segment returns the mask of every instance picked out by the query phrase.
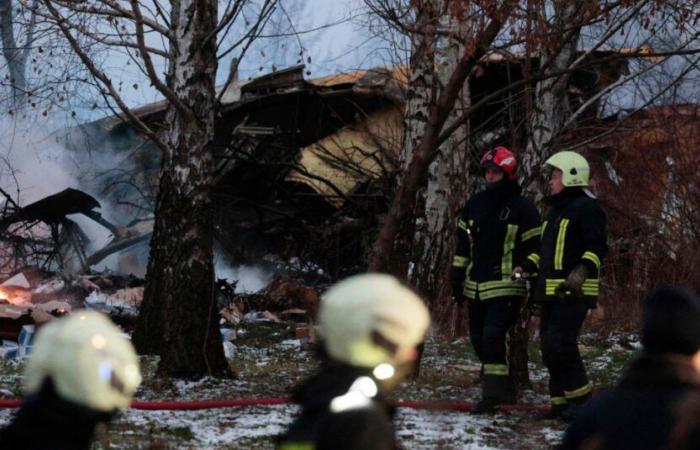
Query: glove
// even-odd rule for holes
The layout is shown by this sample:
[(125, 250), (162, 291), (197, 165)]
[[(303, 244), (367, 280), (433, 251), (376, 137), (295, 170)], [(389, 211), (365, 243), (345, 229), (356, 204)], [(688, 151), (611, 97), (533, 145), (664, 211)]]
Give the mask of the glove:
[(571, 271), (565, 281), (564, 281), (557, 286), (555, 290), (555, 295), (563, 300), (566, 296), (568, 290), (574, 297), (579, 298), (583, 297), (582, 286), (585, 280), (588, 276), (588, 272), (585, 266), (581, 264), (579, 264)]

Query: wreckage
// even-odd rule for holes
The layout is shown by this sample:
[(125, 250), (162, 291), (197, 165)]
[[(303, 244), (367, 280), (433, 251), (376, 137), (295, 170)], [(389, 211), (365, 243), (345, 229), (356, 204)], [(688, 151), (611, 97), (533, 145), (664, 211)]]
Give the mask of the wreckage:
[[(211, 149), (217, 163), (215, 188), (212, 199), (215, 210), (215, 237), (221, 250), (236, 264), (276, 264), (277, 271), (290, 260), (309, 262), (304, 272), (317, 281), (319, 272), (336, 277), (358, 270), (391, 196), (404, 132), (402, 119), (408, 75), (406, 67), (400, 66), (335, 75), (310, 80), (304, 79), (304, 66), (296, 66), (247, 81), (237, 80), (223, 94)], [(159, 152), (140, 136), (129, 123), (119, 117), (109, 117), (72, 130), (63, 140), (77, 154), (102, 152), (116, 155), (134, 164), (132, 173), (113, 175), (130, 177), (127, 183), (112, 177), (105, 187), (118, 186), (111, 194), (141, 205), (143, 211), (153, 207), (140, 200), (155, 198)], [(495, 95), (503, 86), (524, 79), (524, 58), (494, 55), (484, 60), (471, 80), (470, 91), (473, 101), (493, 96), (471, 119), (471, 145), (479, 148), (493, 141), (520, 139), (511, 132), (523, 129), (512, 118), (523, 117), (526, 107), (523, 92), (505, 92)], [(614, 52), (591, 52), (571, 77), (569, 93), (573, 105), (583, 105), (627, 71), (626, 58), (609, 58)], [(159, 102), (134, 109), (133, 113), (154, 129), (161, 128), (166, 104)], [(591, 101), (581, 121), (596, 114), (597, 102)], [(534, 57), (529, 66), (538, 67)]]
[[(76, 189), (69, 188), (22, 207), (18, 205), (6, 194), (5, 210), (0, 221), (0, 242), (3, 253), (0, 265), (0, 275), (7, 275), (27, 266), (32, 266), (48, 271), (58, 271), (66, 275), (89, 273), (90, 267), (112, 254), (149, 239), (153, 225), (144, 225), (140, 222), (127, 227), (116, 225), (105, 219), (96, 209), (100, 207), (100, 203), (91, 195)], [(113, 238), (107, 245), (88, 255), (86, 249), (88, 238), (78, 224), (68, 216), (80, 213), (110, 231)]]

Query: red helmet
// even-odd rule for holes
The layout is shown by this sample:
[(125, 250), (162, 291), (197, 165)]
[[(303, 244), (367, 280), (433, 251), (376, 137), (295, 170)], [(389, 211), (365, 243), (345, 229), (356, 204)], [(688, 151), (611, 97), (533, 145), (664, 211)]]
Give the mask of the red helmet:
[(505, 173), (507, 180), (516, 180), (517, 176), (516, 172), (517, 166), (517, 162), (515, 156), (511, 151), (504, 147), (500, 146), (486, 152), (482, 157), (480, 165), (482, 169), (491, 168), (496, 168), (501, 170)]

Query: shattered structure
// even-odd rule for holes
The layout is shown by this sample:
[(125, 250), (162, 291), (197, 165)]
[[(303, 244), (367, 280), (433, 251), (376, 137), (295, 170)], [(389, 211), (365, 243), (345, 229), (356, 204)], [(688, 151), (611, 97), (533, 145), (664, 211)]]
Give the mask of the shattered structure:
[[(216, 209), (216, 239), (221, 249), (237, 264), (259, 264), (266, 260), (287, 261), (291, 259), (313, 263), (306, 271), (317, 280), (319, 271), (334, 277), (359, 270), (363, 265), (363, 258), (393, 191), (397, 160), (404, 133), (402, 120), (407, 69), (401, 66), (335, 75), (309, 80), (303, 79), (304, 66), (296, 66), (247, 81), (238, 80), (224, 92), (211, 149), (217, 160), (216, 185), (213, 201)], [(115, 171), (105, 178), (104, 189), (131, 211), (135, 219), (152, 211), (158, 164), (158, 151), (138, 136), (132, 127), (120, 117), (109, 117), (74, 130), (65, 140), (76, 152), (111, 152), (133, 164), (132, 172)], [(518, 139), (513, 133), (525, 112), (524, 90), (513, 90), (494, 95), (472, 119), (472, 145), (479, 147), (498, 141)], [(593, 52), (571, 77), (570, 96), (574, 105), (581, 105), (628, 70), (625, 58), (610, 59), (611, 52)], [(476, 102), (523, 78), (524, 58), (493, 55), (483, 61), (470, 83), (471, 101)], [(134, 113), (151, 127), (158, 130), (166, 105), (160, 102), (134, 109)], [(581, 120), (595, 116), (597, 104), (593, 101)], [(536, 67), (537, 59), (532, 57), (529, 65)]]

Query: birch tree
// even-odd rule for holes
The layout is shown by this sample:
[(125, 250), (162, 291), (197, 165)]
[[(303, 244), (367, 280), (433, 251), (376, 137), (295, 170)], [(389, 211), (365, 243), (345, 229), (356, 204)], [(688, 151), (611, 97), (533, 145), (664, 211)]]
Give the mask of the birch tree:
[(464, 20), (474, 20), (476, 25), (470, 37), (472, 38), (447, 78), (446, 84), (431, 106), (422, 138), (412, 153), (411, 160), (402, 175), (390, 207), (376, 241), (369, 259), (369, 270), (385, 271), (392, 266), (394, 242), (399, 234), (401, 222), (411, 215), (417, 192), (426, 176), (430, 165), (437, 155), (441, 139), (441, 132), (471, 71), (488, 51), (515, 7), (515, 2), (507, 1), (503, 2), (484, 2), (488, 4), (466, 3), (469, 8)]
[[(424, 207), (419, 220), (421, 224), (416, 233), (417, 244), (413, 256), (415, 268), (412, 278), (415, 285), (437, 308), (452, 305), (445, 301), (451, 297), (451, 286), (448, 279), (455, 243), (455, 224), (461, 207), (465, 202), (468, 182), (469, 144), (468, 138), (469, 126), (468, 121), (461, 124), (439, 147), (435, 159), (429, 166), (424, 197)], [(464, 39), (468, 34), (461, 17), (449, 8), (448, 1), (439, 20), (447, 33), (439, 38), (437, 55), (437, 91), (441, 92), (455, 69), (455, 65), (465, 50)], [(470, 104), (469, 83), (465, 82), (457, 95), (455, 103), (446, 121), (447, 125), (455, 123)]]
[[(91, 75), (100, 93), (119, 117), (128, 121), (160, 151), (161, 165), (144, 298), (133, 339), (139, 352), (160, 355), (159, 373), (175, 377), (222, 376), (229, 371), (223, 352), (218, 326), (212, 253), (213, 237), (210, 193), (213, 181), (213, 158), (208, 146), (213, 137), (215, 117), (220, 100), (235, 75), (235, 71), (230, 72), (225, 86), (217, 92), (215, 86), (219, 58), (233, 54), (240, 60), (264, 27), (275, 7), (276, 0), (239, 0), (231, 2), (178, 0), (165, 5), (158, 0), (152, 2), (100, 0), (82, 2), (43, 0), (37, 13), (57, 26)], [(85, 52), (79, 41), (79, 37), (119, 50), (127, 57), (128, 63), (136, 65), (167, 103), (161, 129), (145, 122), (127, 106), (122, 86), (113, 81), (108, 72)], [(234, 39), (225, 39), (226, 31), (238, 30)]]

